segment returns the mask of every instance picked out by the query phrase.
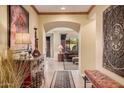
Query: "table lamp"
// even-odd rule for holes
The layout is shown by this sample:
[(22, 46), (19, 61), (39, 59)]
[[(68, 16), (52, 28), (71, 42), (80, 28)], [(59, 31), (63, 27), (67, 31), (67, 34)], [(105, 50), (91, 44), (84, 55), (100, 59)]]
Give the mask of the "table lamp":
[(59, 45), (58, 48), (61, 55), (62, 53), (62, 49), (64, 49), (62, 45)]
[(30, 34), (29, 33), (19, 32), (17, 34), (16, 32), (16, 37), (15, 44), (31, 44)]
[[(18, 33), (17, 31), (16, 36), (15, 44), (28, 44), (28, 49), (26, 50), (29, 50), (29, 44), (31, 44), (31, 40), (30, 35), (29, 33), (19, 32)], [(29, 55), (30, 57), (30, 54)]]

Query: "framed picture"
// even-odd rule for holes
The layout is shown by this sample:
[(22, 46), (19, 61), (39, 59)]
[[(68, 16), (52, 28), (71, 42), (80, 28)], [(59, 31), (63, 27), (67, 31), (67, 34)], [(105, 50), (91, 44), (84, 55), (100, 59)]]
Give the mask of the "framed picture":
[(18, 32), (29, 32), (29, 14), (22, 6), (18, 5), (10, 5), (9, 7), (8, 5), (9, 17), (9, 38), (7, 39), (9, 39), (8, 43), (9, 41), (8, 45), (10, 49), (11, 48), (13, 50), (18, 50), (27, 49), (28, 47), (28, 45), (19, 44), (15, 44), (16, 34)]

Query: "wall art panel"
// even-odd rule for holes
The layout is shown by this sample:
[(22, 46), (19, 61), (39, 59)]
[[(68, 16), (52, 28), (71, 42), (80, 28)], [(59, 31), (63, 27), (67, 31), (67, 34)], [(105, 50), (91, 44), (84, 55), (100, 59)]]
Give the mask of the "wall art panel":
[(15, 44), (16, 31), (17, 32), (29, 32), (29, 14), (22, 6), (18, 5), (10, 5), (9, 8), (9, 43), (10, 41), (9, 46), (12, 50), (14, 50), (27, 49), (28, 45)]
[(104, 41), (103, 58), (103, 67), (123, 77), (124, 77), (124, 6), (118, 5), (115, 5), (111, 6), (104, 11), (103, 16), (103, 33)]

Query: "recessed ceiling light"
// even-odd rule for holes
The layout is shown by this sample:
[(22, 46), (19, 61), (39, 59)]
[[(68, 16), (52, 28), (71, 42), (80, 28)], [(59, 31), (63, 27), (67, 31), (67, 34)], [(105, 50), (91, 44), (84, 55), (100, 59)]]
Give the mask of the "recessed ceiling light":
[(66, 10), (66, 8), (64, 7), (59, 8), (62, 10)]

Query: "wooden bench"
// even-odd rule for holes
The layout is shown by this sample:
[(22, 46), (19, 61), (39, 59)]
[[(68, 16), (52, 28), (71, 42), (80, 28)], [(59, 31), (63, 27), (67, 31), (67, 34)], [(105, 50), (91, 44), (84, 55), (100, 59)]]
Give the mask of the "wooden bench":
[[(87, 79), (92, 83), (93, 87), (100, 88), (124, 88), (124, 85), (122, 85), (116, 81), (112, 79), (106, 75), (97, 70), (85, 70), (84, 73), (85, 71), (85, 75), (86, 75), (84, 80), (88, 80)], [(85, 88), (86, 86), (87, 81), (85, 81), (84, 85), (85, 83)]]

